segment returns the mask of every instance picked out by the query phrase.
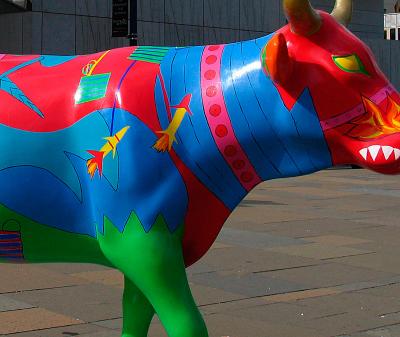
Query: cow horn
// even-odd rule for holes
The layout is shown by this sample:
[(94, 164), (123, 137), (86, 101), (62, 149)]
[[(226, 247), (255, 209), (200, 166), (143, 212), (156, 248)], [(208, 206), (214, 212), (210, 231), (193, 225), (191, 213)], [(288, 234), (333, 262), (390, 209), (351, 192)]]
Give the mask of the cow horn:
[(334, 9), (331, 14), (338, 22), (345, 26), (349, 26), (352, 17), (353, 5), (353, 1), (351, 0), (336, 0), (336, 3)]
[(321, 25), (321, 20), (320, 16), (313, 8), (308, 0), (284, 0), (283, 5), (286, 16), (290, 24), (291, 29), (294, 33), (307, 36), (312, 34), (318, 31)]

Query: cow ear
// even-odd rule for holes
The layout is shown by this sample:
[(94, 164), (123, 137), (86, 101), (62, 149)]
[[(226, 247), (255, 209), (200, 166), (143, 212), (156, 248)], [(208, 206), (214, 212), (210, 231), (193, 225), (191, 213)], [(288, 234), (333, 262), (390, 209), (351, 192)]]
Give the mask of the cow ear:
[(262, 61), (263, 67), (269, 77), (275, 82), (283, 86), (290, 78), (292, 74), (294, 66), (294, 62), (289, 53), (286, 40), (282, 33), (277, 33), (272, 37), (263, 50), (262, 55)]

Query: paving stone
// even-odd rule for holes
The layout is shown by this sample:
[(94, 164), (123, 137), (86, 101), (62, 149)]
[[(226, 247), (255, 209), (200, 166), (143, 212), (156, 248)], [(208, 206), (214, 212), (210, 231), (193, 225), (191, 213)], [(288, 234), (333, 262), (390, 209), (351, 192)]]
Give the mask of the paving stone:
[(91, 324), (102, 327), (110, 329), (115, 329), (113, 330), (121, 329), (123, 324), (123, 319), (121, 318), (116, 318), (114, 319), (102, 320), (94, 322)]
[(106, 331), (104, 332), (100, 332), (86, 334), (80, 335), (78, 336), (82, 337), (120, 337), (121, 335), (122, 334), (118, 331)]
[(78, 263), (49, 263), (45, 264), (41, 264), (40, 267), (49, 270), (53, 272), (64, 274), (72, 274), (82, 272), (99, 271), (110, 270), (108, 269), (110, 268), (99, 265), (94, 264)]
[(204, 272), (220, 271), (245, 272), (257, 272), (284, 269), (297, 268), (301, 266), (320, 264), (320, 261), (314, 259), (261, 250), (244, 247), (237, 248), (233, 247), (225, 249), (221, 249), (214, 251), (209, 251), (200, 263), (188, 269), (189, 275)]
[(286, 193), (299, 194), (308, 198), (318, 198), (319, 200), (324, 199), (336, 198), (349, 196), (353, 196), (363, 191), (354, 191), (350, 190), (346, 191), (335, 189), (325, 189), (300, 185), (301, 186), (286, 187), (285, 190)]
[(372, 242), (371, 240), (367, 240), (348, 236), (334, 235), (325, 235), (323, 236), (319, 236), (308, 238), (307, 237), (307, 241), (334, 246), (345, 246), (358, 245)]
[(234, 220), (237, 221), (251, 221), (256, 222), (259, 224), (264, 224), (277, 222), (281, 221), (285, 221), (305, 219), (314, 219), (324, 217), (311, 210), (298, 209), (298, 210), (291, 207), (275, 205), (276, 206), (265, 206), (257, 208), (237, 208), (232, 214), (228, 220), (227, 224), (224, 228), (230, 227), (229, 222)]
[(372, 251), (356, 249), (355, 248), (343, 247), (328, 246), (323, 244), (317, 243), (310, 243), (312, 244), (281, 247), (268, 248), (265, 250), (275, 252), (304, 257), (319, 259), (330, 259), (348, 256), (360, 255), (362, 254), (373, 253)]
[(219, 314), (205, 316), (205, 319), (210, 331), (212, 330), (211, 337), (229, 336), (232, 337), (290, 337), (321, 337), (316, 330), (308, 328), (290, 326), (286, 324), (284, 319), (274, 322), (267, 322), (254, 318), (250, 319), (242, 317), (233, 317), (229, 315)]
[[(363, 293), (349, 292), (343, 293), (337, 292), (339, 293), (324, 297), (318, 297), (301, 299), (295, 302), (298, 306), (304, 307), (309, 312), (314, 312), (312, 316), (315, 318), (321, 318), (330, 314), (321, 311), (321, 308), (330, 308), (340, 313), (347, 312), (360, 312), (358, 311), (366, 312), (373, 317), (377, 317), (396, 320), (399, 317), (395, 317), (400, 310), (400, 302), (389, 298), (384, 298), (372, 295), (368, 293)], [(389, 313), (391, 310), (393, 313)]]
[(347, 191), (365, 194), (375, 195), (378, 196), (389, 197), (400, 198), (400, 190), (398, 189), (386, 188), (379, 188), (375, 186), (354, 186), (346, 189), (349, 190)]
[(319, 331), (321, 335), (326, 335), (333, 336), (346, 334), (346, 333), (351, 335), (354, 332), (374, 330), (385, 325), (398, 323), (393, 321), (389, 322), (382, 318), (374, 316), (367, 312), (359, 311), (352, 311), (338, 315), (334, 315), (296, 323), (300, 326), (308, 328), (314, 328)]
[(395, 337), (400, 336), (400, 324), (395, 324), (397, 325), (392, 325), (385, 327), (373, 330), (372, 330), (357, 334), (354, 334), (350, 337), (362, 337), (362, 333), (363, 334), (367, 337)]
[(264, 296), (268, 294), (275, 294), (295, 291), (307, 289), (307, 285), (295, 282), (292, 282), (281, 279), (250, 273), (243, 274), (241, 273), (232, 274), (226, 273), (224, 274), (216, 272), (212, 273), (192, 275), (191, 282), (208, 287), (220, 289), (225, 291), (250, 297), (255, 296)]
[(268, 233), (296, 238), (303, 238), (307, 239), (316, 236), (331, 234), (342, 234), (352, 229), (365, 228), (366, 224), (346, 219), (342, 219), (339, 221), (336, 219), (331, 219), (327, 217), (314, 219), (302, 220), (285, 221), (274, 223), (269, 223), (262, 227), (259, 224), (257, 228), (261, 228)]
[(240, 299), (244, 298), (246, 296), (222, 290), (191, 283), (190, 284), (192, 292), (198, 306), (203, 306)]
[(85, 336), (87, 337), (96, 336), (96, 334), (103, 334), (103, 336), (112, 337), (120, 337), (120, 332), (118, 331), (108, 329), (86, 323), (77, 325), (65, 326), (58, 328), (49, 328), (41, 329), (27, 332), (17, 333), (9, 336), (16, 337), (64, 337)]
[(366, 289), (360, 289), (358, 292), (362, 294), (366, 294), (367, 293), (381, 298), (386, 297), (396, 299), (400, 299), (400, 283), (397, 279), (397, 283), (394, 279), (392, 284), (381, 285), (376, 286)]
[(392, 255), (394, 254), (383, 254), (378, 253), (374, 254), (353, 256), (341, 258), (335, 261), (351, 266), (368, 268), (379, 272), (393, 272), (400, 269), (399, 264), (399, 259), (398, 254)]
[(89, 285), (83, 285), (65, 288), (59, 288), (49, 289), (32, 292), (26, 292), (14, 294), (9, 294), (8, 296), (19, 301), (21, 301), (62, 314), (80, 319), (89, 322), (107, 319), (111, 317), (121, 317), (121, 305), (122, 291), (123, 290), (94, 283)]
[[(304, 322), (308, 321), (314, 317), (308, 315), (308, 312), (302, 307), (295, 304), (280, 303), (265, 305), (247, 306), (238, 310), (227, 311), (226, 314), (231, 316), (235, 318), (240, 317), (249, 319), (253, 319), (255, 318), (259, 321), (273, 323), (282, 321), (282, 317), (284, 317), (284, 320), (287, 325), (290, 326), (298, 327), (300, 322)], [(328, 314), (332, 315), (337, 313), (336, 311), (332, 311)]]
[[(315, 265), (296, 269), (296, 273), (291, 270), (285, 270), (268, 272), (261, 274), (267, 276), (292, 282), (298, 282), (306, 285), (311, 288), (322, 287), (328, 287), (345, 284), (352, 284), (358, 282), (373, 281), (377, 280), (377, 272), (370, 269), (357, 267), (352, 267), (337, 263), (327, 263), (325, 264)], [(380, 279), (393, 277), (395, 274), (381, 273)]]
[(122, 273), (117, 270), (107, 269), (106, 270), (92, 271), (86, 271), (70, 274), (71, 276), (84, 279), (91, 282), (96, 283), (102, 284), (108, 286), (113, 286), (119, 288), (124, 288), (124, 277)]
[(259, 233), (248, 231), (240, 230), (229, 228), (223, 228), (220, 233), (218, 237), (218, 241), (231, 245), (242, 246), (250, 248), (262, 249), (264, 248), (277, 247), (299, 245), (303, 245), (309, 242), (299, 239), (295, 239), (288, 237), (283, 237), (266, 233)]
[(9, 297), (4, 295), (0, 295), (0, 312), (18, 310), (31, 308), (35, 307), (31, 305), (31, 304), (19, 301), (17, 301)]
[(82, 284), (87, 284), (88, 282), (82, 279), (76, 278), (66, 275), (61, 274), (42, 268), (37, 265), (30, 265), (22, 264), (18, 265), (2, 264), (1, 269), (0, 294), (21, 291), (52, 288), (57, 287), (67, 287)]
[(9, 334), (40, 329), (55, 327), (74, 325), (83, 323), (83, 321), (56, 313), (40, 308), (34, 308), (30, 309), (27, 309), (0, 313), (0, 334)]

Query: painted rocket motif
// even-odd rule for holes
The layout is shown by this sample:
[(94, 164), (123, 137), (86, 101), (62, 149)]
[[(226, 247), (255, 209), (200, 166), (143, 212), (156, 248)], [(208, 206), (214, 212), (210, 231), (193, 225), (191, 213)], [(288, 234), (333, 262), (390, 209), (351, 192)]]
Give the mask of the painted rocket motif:
[(103, 166), (103, 161), (111, 151), (113, 154), (113, 158), (115, 157), (117, 148), (118, 145), (123, 138), (130, 127), (126, 126), (115, 134), (114, 136), (107, 137), (103, 138), (107, 141), (101, 149), (100, 151), (92, 150), (86, 151), (93, 156), (87, 162), (88, 172), (92, 178), (93, 178), (97, 170), (99, 171), (99, 175), (102, 176)]

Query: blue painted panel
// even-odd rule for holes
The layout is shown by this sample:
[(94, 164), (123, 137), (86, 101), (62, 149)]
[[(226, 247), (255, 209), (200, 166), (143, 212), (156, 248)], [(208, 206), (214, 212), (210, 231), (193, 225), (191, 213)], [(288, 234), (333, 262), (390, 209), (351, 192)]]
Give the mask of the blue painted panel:
[[(200, 81), (200, 67), (203, 47), (187, 48), (179, 49), (173, 58), (169, 60), (173, 64), (169, 67), (166, 60), (163, 61), (161, 68), (171, 105), (175, 105), (179, 104), (183, 97), (188, 94), (193, 94), (190, 106), (193, 116), (186, 115), (184, 120), (179, 129), (177, 135), (178, 144), (174, 144), (174, 149), (182, 160), (191, 170), (228, 208), (233, 209), (244, 196), (245, 192), (218, 149), (209, 128), (202, 104)], [(157, 100), (157, 108), (159, 115), (166, 112), (165, 106)], [(165, 122), (165, 117), (158, 117), (164, 124)], [(156, 97), (161, 97), (162, 93), (157, 93)], [(158, 84), (155, 89), (160, 90), (161, 88)], [(173, 108), (172, 114), (175, 112)]]
[[(109, 182), (106, 173), (101, 179), (97, 173), (92, 180), (87, 172), (86, 159), (80, 155), (86, 151), (86, 145), (77, 152), (77, 137), (71, 133), (65, 135), (66, 139), (73, 139), (74, 143), (64, 142), (65, 147), (59, 151), (67, 158), (62, 161), (64, 169), (70, 167), (75, 178), (66, 180), (65, 173), (70, 171), (57, 171), (53, 161), (57, 160), (56, 156), (41, 156), (35, 161), (36, 166), (22, 165), (0, 169), (0, 203), (13, 210), (37, 222), (66, 231), (96, 236), (96, 225), (102, 230), (104, 216), (110, 219), (117, 228), (122, 231), (132, 211), (136, 213), (146, 231), (150, 230), (157, 216), (162, 215), (172, 232), (183, 222), (187, 206), (187, 196), (185, 184), (168, 154), (161, 155), (151, 148), (157, 137), (140, 121), (128, 112), (116, 108), (115, 115), (115, 127), (119, 130), (128, 124), (130, 128), (118, 146), (118, 156), (114, 161), (118, 162), (114, 169), (118, 179), (117, 189)], [(40, 134), (28, 133), (31, 137), (30, 144), (34, 149), (33, 153), (45, 153), (47, 146), (52, 143), (48, 138), (59, 133)], [(112, 109), (106, 109), (100, 118), (104, 124), (111, 121)], [(100, 113), (94, 113), (79, 121), (74, 127), (79, 130), (79, 125), (91, 120)], [(80, 192), (80, 199), (72, 188), (74, 181), (78, 181)], [(93, 127), (82, 131), (84, 136)], [(5, 128), (0, 135), (5, 135)], [(110, 131), (106, 125), (105, 130)]]
[[(248, 77), (250, 81), (250, 85), (253, 90), (265, 117), (272, 128), (274, 133), (274, 137), (282, 143), (286, 152), (295, 164), (300, 174), (308, 172), (313, 169), (313, 165), (308, 157), (306, 148), (299, 140), (299, 135), (292, 117), (290, 113), (284, 105), (276, 88), (271, 81), (265, 74), (260, 65), (258, 71), (248, 72)], [(242, 42), (242, 55), (245, 62), (260, 62), (261, 51), (254, 41)], [(297, 175), (297, 172), (292, 172)]]

